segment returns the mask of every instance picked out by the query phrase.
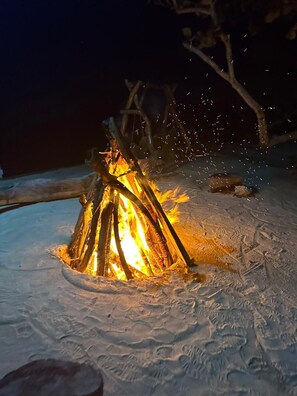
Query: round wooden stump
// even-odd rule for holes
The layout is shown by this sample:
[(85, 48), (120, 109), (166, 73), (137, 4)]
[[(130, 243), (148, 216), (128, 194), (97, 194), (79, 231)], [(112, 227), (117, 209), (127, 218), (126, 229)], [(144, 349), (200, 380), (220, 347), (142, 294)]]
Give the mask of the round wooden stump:
[(67, 396), (103, 396), (103, 379), (101, 373), (89, 365), (51, 359), (45, 360), (37, 360), (27, 364), (8, 374), (0, 380), (0, 396)]

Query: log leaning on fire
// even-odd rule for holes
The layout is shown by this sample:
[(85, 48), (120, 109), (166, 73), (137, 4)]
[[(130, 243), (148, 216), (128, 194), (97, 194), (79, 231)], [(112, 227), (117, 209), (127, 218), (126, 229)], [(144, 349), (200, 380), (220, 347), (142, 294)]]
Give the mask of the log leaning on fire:
[[(81, 272), (84, 272), (89, 262), (90, 258), (92, 254), (96, 236), (97, 224), (100, 214), (100, 203), (102, 199), (104, 191), (104, 187), (102, 181), (100, 180), (95, 184), (96, 188), (86, 205), (82, 209), (82, 213), (79, 219), (78, 224), (80, 223), (80, 218), (82, 218), (81, 223), (82, 225), (76, 229), (75, 229), (70, 246), (69, 251), (70, 256), (73, 258), (71, 266)], [(92, 222), (88, 236), (84, 231), (85, 225), (87, 226), (87, 221), (84, 221), (86, 214), (88, 210), (88, 204), (90, 205), (93, 201), (92, 218)], [(78, 250), (78, 245), (84, 244), (88, 238), (87, 248), (84, 255), (82, 249)], [(91, 191), (92, 194), (92, 188)]]
[[(90, 161), (90, 165), (95, 171), (102, 181), (103, 185), (107, 185), (114, 190), (128, 199), (141, 213), (145, 218), (148, 224), (150, 232), (153, 234), (154, 238), (158, 243), (161, 254), (161, 259), (160, 261), (152, 249), (152, 251), (159, 267), (163, 261), (165, 268), (162, 269), (168, 268), (173, 263), (173, 259), (167, 246), (166, 240), (164, 237), (158, 221), (155, 221), (151, 213), (141, 201), (141, 200), (113, 175), (108, 172), (105, 161), (101, 158), (99, 153), (94, 149), (92, 152), (92, 156)], [(109, 229), (105, 223), (105, 221), (110, 221), (108, 217), (101, 219), (104, 228)], [(109, 248), (104, 245), (99, 247), (104, 251)], [(103, 276), (102, 267), (98, 274)], [(103, 233), (101, 238), (104, 238)], [(100, 237), (99, 242), (100, 244)]]
[(141, 169), (136, 159), (120, 133), (113, 118), (112, 117), (102, 124), (105, 126), (107, 137), (116, 141), (119, 150), (129, 166), (131, 170), (136, 172), (136, 176), (137, 181), (146, 195), (146, 197), (153, 208), (155, 208), (157, 215), (163, 228), (163, 230), (173, 246), (182, 263), (189, 267), (193, 266), (193, 260), (189, 256), (182, 243), (175, 231), (172, 225), (165, 214), (161, 205), (157, 199), (151, 187)]
[(115, 198), (114, 209), (114, 214), (113, 212), (114, 218), (114, 233), (116, 246), (118, 251), (120, 260), (123, 270), (125, 273), (127, 280), (129, 280), (133, 278), (132, 274), (130, 270), (126, 261), (125, 257), (120, 241), (119, 229), (118, 224), (119, 224), (118, 215), (119, 200), (119, 196), (118, 194)]
[(110, 196), (110, 200), (107, 205), (103, 209), (101, 215), (101, 224), (99, 236), (98, 247), (98, 257), (97, 276), (107, 276), (107, 273), (110, 255), (110, 247), (112, 224), (112, 219), (114, 204), (113, 202), (114, 198), (114, 192), (111, 188)]
[[(115, 251), (111, 248), (112, 237), (118, 254), (118, 262), (127, 280), (146, 274), (152, 276), (161, 272), (172, 265), (176, 255), (185, 266), (191, 266), (192, 262), (162, 208), (140, 167), (115, 125), (113, 119), (109, 119), (106, 130), (106, 134), (110, 142), (111, 150), (105, 153), (100, 153), (97, 149), (93, 149), (89, 165), (94, 169), (96, 174), (88, 194), (81, 199), (82, 208), (68, 250), (71, 260), (70, 266), (83, 273), (89, 269), (89, 264), (93, 262), (96, 275), (118, 277), (117, 272), (120, 268), (115, 268), (113, 264)], [(146, 270), (144, 273), (126, 260), (120, 234), (119, 225), (122, 221), (121, 216), (126, 210), (124, 200), (128, 200), (133, 207), (138, 221), (145, 235), (145, 239), (148, 249), (144, 249), (140, 243), (135, 246)], [(129, 226), (132, 239), (137, 240), (137, 228), (136, 223)], [(119, 163), (120, 166), (124, 160), (126, 164), (125, 173), (119, 174), (116, 170)], [(128, 182), (128, 187), (119, 180), (123, 175)]]
[(80, 258), (82, 255), (82, 251), (85, 240), (86, 232), (86, 228), (88, 224), (87, 216), (92, 203), (95, 192), (96, 191), (100, 192), (101, 188), (97, 183), (102, 183), (97, 181), (97, 176), (95, 175), (92, 182), (86, 197), (84, 196), (79, 200), (82, 205), (78, 220), (75, 227), (74, 232), (72, 236), (68, 251), (70, 256), (72, 259), (71, 266), (81, 271), (80, 264)]

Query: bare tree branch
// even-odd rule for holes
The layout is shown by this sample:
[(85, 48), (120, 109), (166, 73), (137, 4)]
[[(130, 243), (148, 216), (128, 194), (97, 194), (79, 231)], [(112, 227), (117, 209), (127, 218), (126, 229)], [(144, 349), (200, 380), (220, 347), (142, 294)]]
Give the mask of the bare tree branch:
[(176, 8), (175, 11), (178, 14), (184, 14), (193, 13), (197, 15), (211, 15), (211, 10), (209, 7), (205, 7), (201, 6), (202, 7), (196, 7), (180, 8)]
[(281, 135), (275, 135), (270, 138), (269, 141), (268, 147), (271, 147), (278, 144), (286, 142), (292, 140), (297, 140), (297, 131), (292, 131), (294, 132), (289, 132), (285, 134)]
[(155, 4), (157, 4), (161, 6), (170, 8), (171, 9), (178, 14), (184, 14), (193, 13), (197, 15), (211, 15), (211, 5), (196, 5), (185, 7), (184, 8), (178, 4), (176, 0), (155, 0)]
[(258, 130), (260, 146), (264, 148), (269, 146), (269, 141), (267, 131), (267, 125), (264, 111), (262, 107), (249, 93), (238, 81), (235, 76), (232, 61), (232, 49), (230, 39), (226, 35), (222, 35), (224, 42), (226, 50), (226, 58), (228, 66), (228, 72), (226, 72), (218, 66), (219, 65), (215, 62), (200, 49), (188, 43), (184, 43), (184, 47), (197, 55), (213, 69), (217, 74), (228, 82), (232, 87), (241, 97), (246, 103), (255, 113), (257, 118), (258, 124)]
[(219, 65), (215, 62), (200, 49), (198, 47), (192, 46), (194, 45), (187, 43), (185, 43), (183, 44), (184, 48), (197, 55), (205, 62), (218, 74), (227, 81), (230, 82), (230, 78), (227, 72), (225, 72), (221, 67), (220, 69)]
[[(187, 0), (155, 0), (156, 3), (170, 8), (178, 14), (183, 14), (192, 13), (198, 16), (210, 15), (210, 28), (221, 40), (225, 47), (225, 55), (228, 69), (224, 70), (206, 54), (202, 51), (202, 47), (193, 46), (193, 43), (183, 43), (184, 47), (189, 51), (197, 55), (206, 63), (221, 77), (231, 85), (233, 89), (237, 92), (250, 108), (254, 111), (257, 118), (257, 123), (259, 138), (259, 147), (266, 148), (285, 141), (296, 139), (296, 131), (279, 136), (273, 136), (270, 140), (268, 135), (266, 118), (264, 110), (261, 106), (240, 83), (236, 78), (234, 69), (232, 49), (232, 45), (229, 34), (224, 33), (221, 29), (221, 21), (217, 13), (216, 0), (195, 0), (191, 1)], [(297, 28), (297, 24), (294, 24), (287, 34), (287, 38), (295, 38)], [(297, 9), (290, 4), (289, 10), (296, 13)], [(266, 11), (272, 11), (269, 5)], [(284, 0), (286, 5), (288, 7), (288, 2)], [(296, 0), (291, 2), (295, 4)]]
[(235, 77), (233, 62), (233, 58), (232, 49), (230, 38), (230, 35), (227, 35), (221, 32), (220, 37), (221, 40), (225, 46), (226, 52), (226, 59), (227, 61), (229, 78), (234, 81)]

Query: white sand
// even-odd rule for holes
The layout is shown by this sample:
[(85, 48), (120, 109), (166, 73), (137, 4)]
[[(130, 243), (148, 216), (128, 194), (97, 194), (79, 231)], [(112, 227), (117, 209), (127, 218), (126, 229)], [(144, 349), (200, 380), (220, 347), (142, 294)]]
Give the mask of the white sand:
[[(191, 255), (204, 264), (198, 266), (197, 271), (207, 276), (203, 283), (184, 281), (175, 273), (165, 285), (158, 285), (148, 282), (113, 282), (80, 274), (61, 264), (50, 252), (59, 245), (68, 243), (76, 221), (80, 207), (77, 199), (35, 204), (0, 214), (0, 378), (7, 373), (32, 360), (49, 357), (91, 363), (103, 371), (105, 396), (118, 395), (187, 395), (297, 395), (297, 265), (296, 258), (297, 224), (297, 175), (294, 171), (278, 167), (267, 167), (257, 160), (242, 162), (235, 158), (221, 156), (216, 158), (202, 158), (180, 169), (176, 175), (158, 179), (161, 190), (179, 185), (189, 193), (191, 201), (182, 205), (181, 223), (176, 228)], [(246, 183), (257, 185), (260, 191), (255, 198), (242, 198), (208, 192), (206, 178), (213, 173), (226, 170), (236, 171), (245, 176)], [(230, 265), (236, 272), (223, 269), (221, 263)], [(208, 261), (214, 253), (216, 259)]]

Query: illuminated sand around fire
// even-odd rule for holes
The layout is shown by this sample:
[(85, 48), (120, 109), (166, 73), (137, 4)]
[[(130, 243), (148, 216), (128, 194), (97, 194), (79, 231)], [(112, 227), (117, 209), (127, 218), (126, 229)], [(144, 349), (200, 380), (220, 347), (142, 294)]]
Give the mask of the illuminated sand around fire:
[[(145, 280), (115, 281), (79, 273), (62, 264), (51, 254), (59, 245), (68, 244), (80, 209), (77, 199), (37, 204), (0, 214), (0, 294), (1, 308), (0, 331), (1, 336), (0, 377), (31, 360), (50, 357), (91, 363), (102, 370), (105, 382), (105, 395), (127, 394), (134, 395), (203, 395), (255, 393), (266, 395), (296, 394), (296, 308), (297, 304), (295, 250), (297, 226), (297, 200), (296, 177), (282, 169), (260, 169), (260, 175), (264, 180), (258, 197), (247, 200), (227, 195), (209, 194), (202, 169), (206, 167), (202, 159), (181, 169), (176, 175), (158, 180), (161, 192), (178, 186), (190, 196), (190, 201), (180, 205), (180, 224), (174, 225), (189, 252), (199, 263), (198, 271), (206, 276), (202, 283), (187, 281), (174, 272), (164, 283), (149, 282)], [(232, 161), (224, 158), (225, 163), (231, 165)]]

